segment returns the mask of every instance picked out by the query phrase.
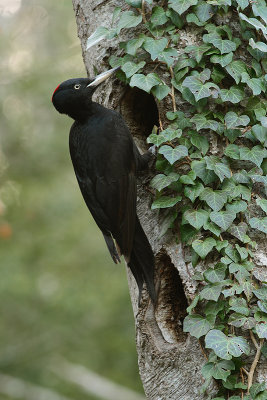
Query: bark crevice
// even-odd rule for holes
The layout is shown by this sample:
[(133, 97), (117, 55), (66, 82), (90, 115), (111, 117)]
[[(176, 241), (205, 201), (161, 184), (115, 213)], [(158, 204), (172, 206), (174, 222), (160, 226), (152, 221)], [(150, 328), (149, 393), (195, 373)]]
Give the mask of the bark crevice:
[(162, 248), (156, 257), (157, 273), (157, 281), (159, 284), (158, 303), (155, 314), (157, 322), (167, 342), (176, 343), (185, 340), (186, 335), (183, 333), (182, 326), (183, 321), (186, 315), (186, 308), (189, 306), (185, 295), (181, 278), (177, 269), (173, 264), (169, 256), (165, 250)]

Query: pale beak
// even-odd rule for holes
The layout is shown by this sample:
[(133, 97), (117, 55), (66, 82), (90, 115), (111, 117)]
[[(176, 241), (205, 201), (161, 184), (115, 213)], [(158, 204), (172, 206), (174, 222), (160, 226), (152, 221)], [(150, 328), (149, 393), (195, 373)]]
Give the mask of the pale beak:
[(116, 71), (121, 68), (119, 65), (118, 67), (111, 69), (100, 74), (96, 76), (94, 80), (88, 85), (86, 86), (89, 87), (95, 87), (99, 85), (101, 83), (107, 79)]

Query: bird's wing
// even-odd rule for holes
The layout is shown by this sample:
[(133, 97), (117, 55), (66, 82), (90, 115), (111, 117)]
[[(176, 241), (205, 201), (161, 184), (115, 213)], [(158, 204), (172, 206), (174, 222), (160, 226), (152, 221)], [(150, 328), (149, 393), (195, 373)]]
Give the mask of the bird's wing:
[(111, 170), (104, 179), (96, 179), (96, 196), (98, 201), (108, 218), (110, 223), (110, 230), (120, 249), (121, 254), (125, 255), (127, 258), (131, 253), (135, 228), (136, 210), (136, 180), (133, 172), (126, 173), (115, 180)]
[(105, 121), (105, 125), (98, 124), (97, 129), (97, 141), (94, 148), (94, 140), (89, 144), (87, 134), (86, 144), (81, 145), (82, 150), (77, 149), (74, 143), (70, 141), (70, 151), (73, 164), (78, 182), (85, 201), (93, 217), (105, 236), (105, 233), (111, 233), (118, 245), (121, 253), (127, 258), (130, 256), (132, 248), (136, 217), (136, 183), (135, 172), (136, 166), (133, 151), (133, 140), (122, 118), (117, 114), (112, 114), (108, 121)]
[(108, 217), (110, 222), (111, 232), (119, 247), (121, 252), (126, 258), (130, 256), (132, 248), (135, 229), (136, 213), (136, 179), (135, 177), (136, 167), (133, 149), (133, 140), (124, 122), (121, 117), (115, 114), (110, 127), (108, 129), (109, 133), (113, 135), (112, 141), (109, 144), (109, 148), (106, 154), (105, 166), (103, 175), (96, 178), (96, 196), (98, 201)]

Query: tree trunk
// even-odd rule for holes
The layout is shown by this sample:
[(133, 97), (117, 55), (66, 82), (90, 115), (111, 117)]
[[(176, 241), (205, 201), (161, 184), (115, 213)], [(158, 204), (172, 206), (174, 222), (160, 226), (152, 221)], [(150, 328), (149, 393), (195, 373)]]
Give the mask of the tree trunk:
[[(127, 271), (136, 327), (136, 341), (140, 374), (147, 398), (153, 400), (198, 400), (207, 399), (216, 392), (216, 384), (212, 383), (204, 394), (200, 393), (200, 388), (204, 380), (200, 370), (206, 361), (205, 354), (199, 341), (188, 334), (183, 332), (182, 325), (183, 320), (186, 315), (186, 309), (194, 297), (196, 290), (195, 281), (191, 279), (193, 268), (188, 259), (186, 251), (171, 232), (162, 236), (165, 215), (163, 211), (151, 211), (152, 196), (149, 190), (149, 182), (152, 176), (152, 172), (146, 172), (139, 178), (137, 206), (138, 216), (152, 246), (156, 260), (156, 286), (159, 294), (158, 303), (155, 310), (144, 289), (141, 304), (138, 308), (138, 290), (131, 272)], [(166, 111), (172, 110), (171, 99), (168, 95), (162, 102), (156, 103), (153, 96), (134, 88), (125, 87), (117, 79), (109, 79), (95, 95), (95, 100), (107, 107), (115, 109), (122, 114), (131, 131), (138, 146), (143, 152), (146, 148), (146, 138), (151, 132), (154, 125), (158, 125), (159, 118), (164, 124)], [(100, 26), (111, 27), (112, 14), (116, 6), (125, 7), (125, 2), (121, 0), (73, 0), (73, 4), (78, 26), (78, 35), (81, 41), (84, 62), (89, 76), (95, 76), (94, 66), (101, 72), (109, 68), (108, 60), (111, 55), (120, 55), (119, 41), (128, 39), (132, 36), (133, 28), (121, 33), (120, 39), (104, 40), (86, 51), (86, 43), (89, 36)], [(180, 32), (181, 39), (188, 45), (196, 43), (196, 37), (192, 27), (191, 32), (188, 28)], [(178, 99), (183, 110), (183, 103)]]

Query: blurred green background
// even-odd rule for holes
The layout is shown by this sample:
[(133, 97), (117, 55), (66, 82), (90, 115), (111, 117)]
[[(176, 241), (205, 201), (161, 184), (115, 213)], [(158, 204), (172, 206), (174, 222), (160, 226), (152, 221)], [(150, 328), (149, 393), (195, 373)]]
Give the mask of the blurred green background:
[[(59, 83), (71, 77), (81, 77), (86, 75), (76, 31), (75, 18), (71, 0), (0, 0), (1, 57), (0, 62), (1, 103), (0, 162), (0, 262), (1, 266), (0, 289), (0, 374), (5, 374), (47, 388), (74, 399), (97, 399), (87, 395), (76, 386), (58, 377), (51, 369), (60, 357), (83, 366), (122, 385), (142, 392), (138, 372), (134, 336), (134, 325), (124, 264), (117, 266), (111, 260), (102, 237), (83, 202), (72, 168), (68, 147), (68, 134), (71, 123), (70, 119), (57, 113), (51, 105), (51, 94)], [(17, 397), (3, 393), (0, 379), (0, 399), (24, 398), (21, 392)]]

